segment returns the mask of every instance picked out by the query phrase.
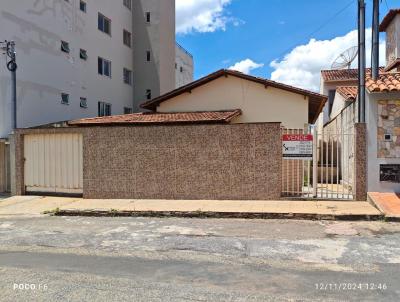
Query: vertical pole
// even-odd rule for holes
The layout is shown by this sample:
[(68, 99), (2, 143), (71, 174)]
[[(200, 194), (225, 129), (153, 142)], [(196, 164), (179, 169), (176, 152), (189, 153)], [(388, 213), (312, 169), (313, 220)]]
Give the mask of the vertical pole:
[(360, 123), (365, 123), (365, 84), (366, 76), (365, 72), (366, 67), (365, 40), (365, 0), (359, 0), (359, 41), (359, 64), (358, 68), (359, 76), (359, 81), (358, 88), (359, 98), (358, 96), (359, 106), (358, 119)]
[(13, 119), (12, 126), (13, 130), (17, 129), (17, 94), (16, 75), (16, 70), (12, 71), (11, 70), (12, 92), (12, 101), (13, 115)]
[(316, 198), (317, 196), (318, 175), (318, 145), (317, 147), (318, 141), (318, 131), (314, 125), (313, 130), (314, 139), (313, 146), (313, 173), (312, 171), (313, 179), (313, 197)]
[(379, 76), (379, 8), (380, 10), (379, 4), (379, 0), (373, 0), (373, 14), (372, 35), (372, 57), (371, 55), (372, 60), (371, 64), (372, 68), (372, 79), (377, 80)]

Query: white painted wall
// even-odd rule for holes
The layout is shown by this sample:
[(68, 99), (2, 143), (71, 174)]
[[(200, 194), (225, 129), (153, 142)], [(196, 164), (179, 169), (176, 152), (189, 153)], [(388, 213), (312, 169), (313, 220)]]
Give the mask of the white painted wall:
[(400, 99), (400, 93), (390, 93), (368, 94), (367, 92), (366, 101), (366, 114), (367, 124), (368, 146), (368, 192), (400, 192), (400, 184), (396, 183), (380, 182), (379, 178), (380, 166), (382, 164), (400, 164), (400, 158), (378, 158), (377, 134), (378, 126), (378, 101), (383, 100)]
[(176, 77), (176, 88), (178, 88), (185, 85), (190, 83), (193, 82), (194, 74), (194, 63), (193, 56), (186, 50), (181, 46), (178, 43), (176, 46), (176, 73), (175, 71)]
[[(134, 110), (139, 111), (139, 105), (146, 100), (146, 90), (150, 89), (153, 98), (175, 89), (175, 0), (133, 0), (133, 16), (136, 21), (133, 28), (134, 38), (134, 50), (133, 54), (135, 70), (134, 79), (135, 86), (134, 93)], [(147, 51), (151, 51), (151, 61), (147, 63), (146, 56)], [(151, 17), (150, 23), (146, 23), (146, 13), (149, 12)]]
[[(133, 9), (138, 8), (139, 4), (147, 6), (140, 11), (134, 13), (123, 5), (123, 0), (84, 0), (87, 4), (87, 13), (80, 12), (78, 0), (2, 0), (0, 7), (0, 40), (15, 40), (19, 68), (17, 72), (18, 116), (18, 127), (23, 128), (61, 121), (98, 116), (98, 101), (104, 101), (112, 104), (112, 114), (124, 114), (124, 107), (133, 108), (142, 102), (147, 87), (153, 89), (153, 96), (175, 89), (175, 0), (133, 0)], [(10, 74), (5, 66), (5, 55), (0, 55), (0, 138), (6, 138), (11, 133), (11, 111)], [(98, 74), (97, 61), (99, 56), (112, 61), (112, 79)], [(112, 21), (110, 36), (98, 30), (98, 15), (99, 11)], [(123, 29), (133, 32), (133, 47), (129, 48), (123, 44)], [(133, 86), (123, 83), (123, 68), (133, 71)], [(69, 42), (71, 51), (69, 55), (60, 51), (61, 40)], [(146, 63), (146, 55), (145, 50), (151, 47), (154, 65)], [(70, 97), (70, 105), (61, 105), (61, 93), (68, 93)], [(79, 48), (87, 50), (89, 59), (85, 62), (79, 58)], [(146, 25), (143, 12), (152, 12), (152, 22)], [(87, 97), (88, 109), (80, 108), (80, 97)], [(134, 99), (134, 89), (137, 95)]]
[[(78, 0), (63, 1), (27, 0), (21, 1), (3, 0), (0, 9), (0, 35), (2, 39), (15, 40), (16, 44), (18, 65), (17, 77), (18, 101), (18, 127), (29, 127), (47, 123), (98, 115), (97, 101), (104, 101), (112, 103), (112, 114), (122, 114), (124, 107), (133, 107), (133, 87), (123, 83), (123, 67), (133, 70), (132, 50), (123, 45), (123, 29), (132, 29), (132, 13), (123, 5), (122, 1), (95, 0), (87, 0), (87, 13), (80, 12)], [(0, 137), (6, 137), (10, 132), (10, 74), (5, 68), (5, 55), (0, 55)], [(100, 76), (97, 71), (97, 63), (98, 55), (112, 61), (112, 79)], [(98, 11), (112, 20), (111, 37), (97, 29)], [(71, 51), (69, 55), (60, 51), (61, 40), (69, 42)], [(85, 62), (79, 58), (79, 48), (87, 49), (89, 59)], [(61, 104), (61, 92), (70, 94), (70, 105)], [(86, 97), (88, 101), (88, 109), (80, 108), (80, 97)]]
[(264, 85), (232, 76), (221, 77), (209, 83), (192, 90), (192, 93), (185, 93), (162, 103), (157, 110), (159, 112), (173, 112), (206, 111), (240, 109), (244, 113), (233, 122), (237, 123), (278, 122), (282, 122), (283, 126), (288, 128), (303, 129), (308, 122), (308, 99), (301, 95), (290, 92), (280, 89), (270, 87), (266, 88)]

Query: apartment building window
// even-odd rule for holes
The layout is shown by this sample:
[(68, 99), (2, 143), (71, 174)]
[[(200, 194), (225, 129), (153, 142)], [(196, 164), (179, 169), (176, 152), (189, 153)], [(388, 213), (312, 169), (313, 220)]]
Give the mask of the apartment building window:
[(183, 67), (180, 67), (180, 72), (183, 73)]
[(146, 58), (147, 62), (150, 62), (151, 60), (151, 53), (152, 52), (148, 51), (146, 53)]
[(124, 114), (132, 114), (133, 113), (133, 109), (128, 107), (124, 107)]
[(132, 7), (132, 0), (123, 0), (123, 3), (125, 7), (127, 7), (130, 11)]
[(106, 17), (100, 13), (98, 15), (98, 29), (103, 32), (109, 35), (111, 35), (111, 20)]
[(81, 59), (85, 61), (88, 59), (87, 51), (83, 49), (80, 49), (80, 59)]
[(100, 57), (98, 59), (98, 73), (101, 75), (108, 76), (106, 77), (111, 77), (111, 61), (109, 61)]
[(146, 98), (149, 100), (153, 99), (152, 98), (152, 93), (151, 89), (147, 89), (146, 92)]
[(69, 94), (63, 93), (61, 93), (61, 104), (68, 105), (69, 105)]
[(123, 75), (124, 83), (130, 85), (132, 85), (132, 71), (125, 68), (123, 70)]
[(146, 12), (146, 22), (149, 23), (151, 22), (151, 13), (150, 12)]
[(85, 109), (88, 108), (87, 102), (87, 98), (81, 97), (80, 100), (80, 107)]
[(69, 43), (65, 41), (61, 41), (61, 51), (65, 52), (66, 53), (70, 53), (70, 50)]
[(104, 102), (98, 102), (98, 116), (102, 117), (103, 116), (111, 116), (111, 104)]
[(123, 41), (124, 45), (125, 45), (129, 47), (131, 47), (132, 36), (130, 32), (126, 30), (123, 30)]
[(80, 1), (80, 10), (85, 13), (87, 12), (87, 3), (84, 1)]

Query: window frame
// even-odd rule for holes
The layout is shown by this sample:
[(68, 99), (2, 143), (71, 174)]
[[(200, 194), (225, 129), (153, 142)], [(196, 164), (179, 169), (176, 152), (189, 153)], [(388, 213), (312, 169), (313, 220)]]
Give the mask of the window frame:
[[(132, 86), (133, 84), (133, 74), (132, 70), (131, 70), (127, 68), (123, 68), (123, 80), (125, 84)], [(126, 79), (126, 72), (129, 76), (129, 81), (126, 81), (127, 77)]]
[[(125, 29), (123, 29), (123, 44), (128, 47), (131, 48), (132, 48), (132, 33)], [(128, 39), (129, 37), (129, 41), (127, 44), (126, 38)]]
[[(87, 50), (80, 48), (80, 59), (84, 61), (87, 61), (88, 59), (88, 57)], [(82, 55), (83, 54), (85, 55)]]
[[(102, 101), (99, 101), (98, 104), (98, 117), (100, 117), (111, 116), (112, 114), (112, 105), (113, 104)], [(106, 112), (107, 111), (109, 112)]]
[(61, 41), (61, 51), (65, 53), (70, 54), (71, 51), (70, 48), (69, 42), (62, 40)]
[(67, 93), (62, 92), (61, 95), (61, 104), (64, 105), (68, 105), (70, 104), (69, 99), (70, 99), (70, 95)]
[[(98, 74), (105, 77), (112, 78), (112, 63), (111, 61), (101, 57), (98, 57)], [(108, 63), (109, 64), (108, 68), (109, 72), (109, 74), (107, 74), (104, 72), (108, 69), (106, 67), (105, 69), (106, 64), (104, 63)], [(101, 70), (100, 67), (100, 59), (102, 63), (101, 64)]]
[[(105, 34), (109, 35), (111, 38), (112, 34), (112, 20), (104, 15), (102, 13), (98, 12), (98, 30), (104, 33)], [(108, 26), (109, 32), (105, 31), (106, 27), (105, 25), (106, 23), (105, 21), (109, 22), (108, 23)], [(102, 22), (99, 21), (102, 20)]]
[(80, 108), (86, 109), (88, 108), (87, 99), (86, 97), (80, 97)]
[[(82, 0), (80, 0), (79, 7), (81, 12), (86, 13), (87, 13), (87, 2)], [(83, 9), (82, 10), (82, 5), (85, 5), (83, 7), (85, 8)]]

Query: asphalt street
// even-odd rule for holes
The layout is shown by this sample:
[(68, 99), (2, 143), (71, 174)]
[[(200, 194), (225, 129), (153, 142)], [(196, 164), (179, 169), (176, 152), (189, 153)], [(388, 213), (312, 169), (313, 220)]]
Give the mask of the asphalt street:
[(0, 301), (400, 301), (400, 224), (381, 222), (332, 222), (277, 220), (117, 218), (46, 217), (10, 217), (0, 217)]

